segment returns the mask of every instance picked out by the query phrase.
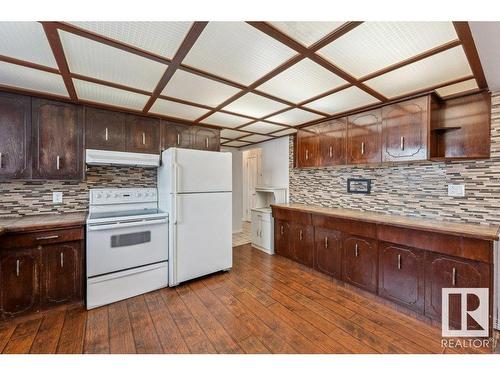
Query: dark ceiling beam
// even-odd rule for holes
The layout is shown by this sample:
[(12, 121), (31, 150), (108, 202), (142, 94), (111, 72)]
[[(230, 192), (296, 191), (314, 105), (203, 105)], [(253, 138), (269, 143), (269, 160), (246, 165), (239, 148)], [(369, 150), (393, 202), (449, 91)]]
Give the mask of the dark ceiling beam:
[(478, 53), (475, 44), (468, 22), (462, 21), (453, 22), (458, 37), (462, 43), (463, 48), (470, 66), (478, 85), (480, 89), (488, 88), (488, 86)]
[(350, 21), (345, 23), (332, 32), (328, 34), (318, 41), (313, 44), (308, 48), (311, 52), (315, 52), (336, 40), (360, 25), (364, 22), (356, 21)]
[(8, 56), (0, 55), (0, 61), (1, 61), (21, 66), (46, 72), (56, 74), (60, 74), (60, 73), (59, 69), (45, 66), (30, 62), (13, 58)]
[(64, 52), (58, 31), (53, 22), (41, 22), (56, 62), (58, 66), (59, 71), (62, 77), (68, 93), (71, 100), (76, 102), (78, 99), (74, 85), (70, 75), (70, 71)]
[(173, 58), (172, 61), (164, 73), (153, 92), (150, 98), (144, 107), (142, 112), (147, 113), (159, 96), (181, 64), (184, 59), (196, 42), (208, 23), (209, 22), (194, 22)]

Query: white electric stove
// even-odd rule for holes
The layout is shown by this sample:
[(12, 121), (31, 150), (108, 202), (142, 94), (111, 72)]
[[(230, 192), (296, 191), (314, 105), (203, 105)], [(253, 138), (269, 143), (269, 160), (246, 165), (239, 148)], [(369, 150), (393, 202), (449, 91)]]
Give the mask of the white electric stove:
[(87, 277), (87, 308), (90, 309), (168, 286), (168, 214), (158, 209), (157, 189), (151, 188), (142, 188), (128, 189), (119, 189), (91, 189), (89, 211), (87, 222), (87, 245), (86, 249)]

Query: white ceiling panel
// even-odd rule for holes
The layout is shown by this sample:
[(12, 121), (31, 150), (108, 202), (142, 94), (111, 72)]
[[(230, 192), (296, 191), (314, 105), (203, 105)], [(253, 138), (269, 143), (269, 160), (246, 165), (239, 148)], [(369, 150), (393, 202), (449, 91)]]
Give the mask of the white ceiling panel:
[(224, 146), (241, 147), (248, 145), (250, 144), (248, 142), (236, 141), (232, 141), (222, 145)]
[(281, 129), (285, 129), (285, 127), (280, 125), (272, 124), (260, 121), (249, 125), (242, 128), (240, 129), (254, 132), (261, 133), (265, 134), (280, 130)]
[(338, 113), (354, 109), (378, 102), (378, 99), (375, 98), (356, 87), (351, 87), (335, 93), (307, 104), (307, 107), (331, 114)]
[(462, 47), (459, 46), (409, 65), (403, 67), (367, 81), (365, 82), (367, 85), (388, 97), (392, 97), (407, 94), (420, 89), (424, 89), (428, 87), (466, 76), (471, 75), (472, 73), (466, 57)]
[(203, 123), (222, 126), (230, 128), (234, 128), (249, 122), (251, 121), (247, 118), (219, 112), (216, 112), (205, 119), (201, 121)]
[(73, 80), (79, 99), (126, 108), (137, 110), (142, 110), (149, 98), (148, 96), (114, 88), (85, 81), (75, 79)]
[(148, 91), (153, 91), (168, 66), (97, 42), (62, 31), (60, 31), (61, 39), (69, 66), (71, 72), (133, 87)]
[(76, 26), (110, 38), (168, 58), (173, 58), (177, 50), (184, 39), (192, 23), (188, 22), (132, 22), (69, 22)]
[(221, 129), (221, 137), (229, 139), (233, 139), (241, 137), (247, 134), (249, 134), (248, 133), (236, 130), (227, 129), (223, 129), (222, 131)]
[(321, 118), (323, 116), (310, 112), (306, 111), (296, 108), (289, 110), (271, 117), (267, 119), (267, 120), (285, 124), (288, 125), (294, 126), (298, 125)]
[(452, 22), (365, 22), (320, 50), (319, 53), (344, 70), (358, 78), (386, 67), (428, 50), (457, 38)]
[(285, 104), (272, 100), (266, 98), (262, 96), (251, 93), (248, 93), (223, 108), (225, 110), (241, 114), (258, 118), (263, 117), (272, 113), (278, 111), (287, 107)]
[(462, 92), (470, 91), (471, 90), (478, 89), (478, 87), (477, 83), (475, 79), (470, 79), (470, 80), (443, 87), (435, 90), (438, 95), (442, 97), (461, 93)]
[(260, 90), (291, 102), (298, 103), (335, 88), (347, 83), (345, 80), (339, 77), (311, 60), (306, 58), (291, 67), (257, 88)]
[(57, 68), (57, 64), (55, 60), (51, 49), (42, 26), (39, 22), (0, 22), (0, 54), (18, 59), (27, 61), (50, 67)]
[(256, 142), (261, 142), (266, 141), (270, 139), (273, 139), (273, 137), (262, 135), (251, 135), (241, 139), (241, 141)]
[(224, 77), (240, 83), (248, 85), (264, 75), (293, 56), (296, 52), (244, 22), (210, 22), (184, 60), (183, 63)]
[(184, 70), (177, 70), (161, 94), (186, 100), (197, 103), (215, 107), (233, 95), (240, 91), (240, 90), (234, 87), (220, 83), (216, 81), (183, 71)]
[(345, 22), (317, 22), (287, 21), (282, 22), (271, 22), (272, 25), (292, 38), (306, 46), (310, 46), (345, 23)]
[(277, 132), (272, 135), (277, 136), (281, 136), (293, 134), (297, 132), (297, 130), (295, 129), (289, 129), (291, 128), (278, 132)]
[(21, 66), (4, 62), (0, 62), (0, 84), (25, 89), (63, 96), (68, 96), (63, 79), (60, 75), (46, 72)]
[(209, 110), (184, 104), (162, 99), (157, 99), (151, 108), (149, 112), (152, 113), (175, 117), (190, 120), (194, 120), (198, 118), (209, 111)]

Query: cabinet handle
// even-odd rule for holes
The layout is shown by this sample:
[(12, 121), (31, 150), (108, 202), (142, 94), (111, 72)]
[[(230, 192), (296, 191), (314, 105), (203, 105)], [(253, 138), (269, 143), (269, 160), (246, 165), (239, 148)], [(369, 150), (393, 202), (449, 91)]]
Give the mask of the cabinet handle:
[(2, 168), (3, 167), (2, 162), (3, 161), (2, 158), (3, 155), (0, 151), (0, 168)]
[(452, 272), (452, 285), (455, 286), (456, 286), (456, 280), (457, 272), (455, 267), (453, 267)]
[(326, 237), (325, 236), (324, 243), (325, 248), (328, 248), (328, 237)]
[(303, 231), (302, 228), (299, 232), (299, 237), (301, 241), (303, 238)]
[(105, 139), (107, 142), (109, 138), (109, 134), (107, 126), (105, 129)]
[(280, 234), (283, 235), (284, 231), (283, 226), (282, 224), (280, 227)]
[(60, 254), (60, 265), (62, 269), (64, 266), (64, 255), (62, 251)]
[(60, 157), (61, 156), (57, 155), (56, 162), (56, 169), (59, 170), (60, 170)]
[(305, 160), (308, 160), (309, 156), (309, 153), (307, 149), (305, 151)]
[(20, 271), (20, 261), (18, 258), (16, 261), (16, 276), (19, 277)]
[(177, 137), (177, 145), (180, 145), (180, 135), (178, 132)]
[(38, 241), (44, 240), (55, 239), (59, 238), (59, 235), (52, 235), (48, 236), (38, 237), (35, 239)]
[(331, 145), (329, 148), (329, 157), (332, 158), (333, 156), (333, 148)]
[(405, 137), (403, 136), (401, 136), (400, 142), (400, 146), (401, 150), (404, 150), (405, 146)]
[(142, 134), (142, 144), (145, 145), (146, 143), (146, 136), (144, 131)]
[(397, 267), (399, 271), (401, 268), (401, 256), (402, 255), (398, 254), (397, 259)]
[(209, 139), (210, 138), (206, 137), (206, 142), (205, 142), (207, 150), (209, 147)]
[(358, 257), (359, 255), (359, 248), (357, 242), (355, 245), (355, 256)]
[(361, 154), (364, 155), (365, 153), (365, 142), (362, 142), (361, 145)]

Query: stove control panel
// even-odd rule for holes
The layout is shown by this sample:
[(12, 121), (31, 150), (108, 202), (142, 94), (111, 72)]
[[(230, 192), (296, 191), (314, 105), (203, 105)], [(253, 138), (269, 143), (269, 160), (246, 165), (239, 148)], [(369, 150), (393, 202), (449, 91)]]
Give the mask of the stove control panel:
[(134, 203), (138, 203), (157, 202), (157, 188), (111, 188), (109, 189), (90, 189), (90, 204), (93, 205), (121, 204)]

